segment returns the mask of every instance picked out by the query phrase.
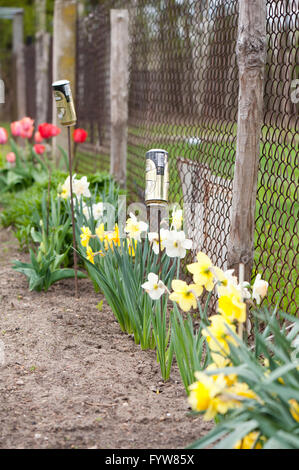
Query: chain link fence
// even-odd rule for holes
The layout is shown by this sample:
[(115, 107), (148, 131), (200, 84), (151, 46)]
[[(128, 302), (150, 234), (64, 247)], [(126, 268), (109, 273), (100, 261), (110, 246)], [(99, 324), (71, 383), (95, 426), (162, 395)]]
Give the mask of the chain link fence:
[[(143, 200), (145, 179), (145, 152), (151, 148), (163, 148), (169, 152), (170, 166), (170, 201), (185, 208), (185, 230), (194, 243), (194, 253), (200, 249), (207, 253), (218, 266), (227, 267), (227, 240), (230, 228), (230, 215), (236, 143), (238, 103), (238, 66), (235, 52), (238, 26), (238, 0), (164, 0), (159, 2), (152, 0), (103, 1), (86, 19), (80, 19), (78, 25), (77, 93), (78, 124), (89, 130), (89, 143), (80, 149), (79, 170), (109, 169), (110, 90), (109, 85), (110, 51), (110, 8), (128, 8), (130, 19), (130, 66), (127, 183), (130, 200)], [(280, 302), (280, 307), (292, 313), (296, 313), (296, 258), (298, 247), (296, 227), (298, 216), (297, 184), (298, 180), (297, 154), (298, 150), (298, 104), (291, 99), (294, 94), (294, 81), (298, 74), (298, 0), (267, 0), (267, 46), (268, 52), (265, 82), (264, 117), (261, 142), (256, 215), (254, 277), (258, 271), (270, 284), (270, 303)]]

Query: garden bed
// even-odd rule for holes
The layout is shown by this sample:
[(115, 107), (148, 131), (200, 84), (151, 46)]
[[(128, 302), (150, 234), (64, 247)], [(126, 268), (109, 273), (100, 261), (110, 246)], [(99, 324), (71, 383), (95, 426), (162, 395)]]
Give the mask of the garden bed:
[[(167, 383), (163, 383), (154, 351), (142, 351), (127, 334), (122, 333), (103, 296), (95, 293), (90, 279), (79, 280), (80, 300), (74, 298), (74, 281), (70, 279), (54, 284), (47, 293), (29, 292), (26, 278), (11, 269), (11, 261), (15, 259), (27, 261), (28, 255), (18, 253), (17, 243), (11, 231), (1, 229), (0, 234), (0, 339), (5, 343), (5, 363), (1, 368), (0, 391), (0, 448), (48, 448), (173, 449), (183, 448), (208, 432), (213, 424), (202, 421), (201, 417), (191, 415), (186, 396), (177, 368), (174, 366), (170, 379)], [(97, 307), (103, 300), (102, 309)]]

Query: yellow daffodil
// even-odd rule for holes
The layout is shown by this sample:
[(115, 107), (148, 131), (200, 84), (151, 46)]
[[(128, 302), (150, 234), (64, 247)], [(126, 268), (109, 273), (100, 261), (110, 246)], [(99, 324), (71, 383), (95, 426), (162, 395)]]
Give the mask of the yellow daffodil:
[(232, 397), (234, 396), (237, 402), (242, 400), (245, 399), (252, 399), (257, 400), (258, 398), (256, 394), (249, 387), (246, 383), (242, 382), (235, 382), (228, 390)]
[(215, 378), (208, 376), (204, 373), (200, 372), (195, 372), (195, 376), (197, 381), (189, 386), (190, 393), (188, 400), (193, 410), (200, 411), (205, 411), (203, 420), (210, 420), (214, 418), (217, 413), (224, 414), (231, 408), (235, 407), (233, 400), (231, 400), (225, 395), (226, 387), (227, 385), (223, 374), (220, 374)]
[(221, 294), (223, 294), (219, 297), (218, 306), (218, 310), (225, 319), (229, 322), (237, 321), (241, 323), (245, 322), (246, 318), (246, 305), (241, 299), (241, 294), (240, 290), (231, 285), (226, 288), (222, 288)]
[(299, 404), (295, 399), (291, 399), (289, 400), (290, 408), (290, 412), (292, 416), (296, 422), (299, 422)]
[(96, 229), (96, 234), (100, 241), (103, 242), (105, 235), (104, 225), (102, 222)]
[(119, 229), (117, 224), (115, 224), (114, 231), (111, 231), (105, 232), (105, 248), (107, 251), (110, 245), (111, 250), (115, 246), (113, 245), (120, 246), (120, 240), (119, 233)]
[(221, 362), (221, 355), (224, 359), (227, 354), (229, 354), (230, 350), (229, 346), (229, 342), (237, 346), (236, 340), (230, 335), (228, 328), (230, 328), (235, 334), (236, 330), (236, 327), (228, 322), (225, 318), (219, 315), (214, 315), (210, 317), (211, 325), (204, 329), (203, 329), (202, 333), (207, 339), (208, 344), (211, 351), (213, 355), (214, 362), (219, 363)]
[(205, 287), (207, 291), (212, 291), (214, 284), (214, 275), (212, 269), (213, 266), (211, 261), (208, 256), (201, 252), (197, 253), (197, 262), (192, 264), (188, 265), (187, 266), (188, 271), (193, 274), (193, 279), (195, 283)]
[(260, 440), (261, 439), (266, 439), (262, 437), (257, 440), (260, 434), (256, 431), (255, 431), (248, 434), (243, 438), (242, 439), (237, 441), (234, 447), (234, 449), (261, 449), (262, 447)]
[(135, 239), (127, 239), (127, 243), (128, 251), (130, 255), (130, 256), (135, 257), (135, 254), (138, 241)]
[(94, 264), (94, 258), (95, 254), (92, 250), (90, 246), (87, 246), (86, 251), (86, 256), (89, 261)]
[(195, 284), (186, 285), (188, 284), (184, 281), (178, 280), (172, 280), (172, 288), (174, 292), (170, 293), (169, 299), (178, 303), (181, 309), (186, 312), (193, 308), (195, 309), (197, 306), (197, 298), (202, 294), (203, 288)]
[(82, 234), (80, 236), (81, 240), (81, 244), (83, 247), (87, 247), (89, 243), (89, 241), (92, 236), (92, 234), (89, 228), (84, 226), (82, 227), (81, 228)]
[[(219, 363), (212, 363), (205, 369), (208, 371), (212, 371), (218, 369), (227, 367), (231, 366), (231, 364), (229, 360), (218, 354), (219, 357), (222, 357), (222, 364), (219, 360)], [(227, 374), (229, 375), (224, 374), (224, 376), (226, 383), (228, 387), (232, 386), (237, 380), (237, 375), (235, 374)], [(214, 374), (216, 375), (212, 375), (213, 378), (217, 378), (218, 374)]]
[(233, 284), (233, 285), (237, 286), (238, 282), (236, 276), (233, 276), (234, 269), (224, 271), (218, 267), (214, 266), (213, 265), (212, 270), (212, 271), (214, 275), (215, 281), (219, 283), (219, 285), (226, 287), (229, 283)]

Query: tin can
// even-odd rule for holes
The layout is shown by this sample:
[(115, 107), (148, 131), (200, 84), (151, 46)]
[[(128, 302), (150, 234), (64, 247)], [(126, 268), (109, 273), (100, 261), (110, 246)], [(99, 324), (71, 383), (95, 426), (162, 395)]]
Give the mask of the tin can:
[(52, 85), (54, 97), (56, 103), (57, 113), (58, 118), (60, 121), (61, 125), (66, 126), (71, 126), (76, 124), (77, 120), (71, 89), (69, 80), (61, 80), (53, 83)]
[(162, 149), (150, 149), (146, 154), (146, 177), (145, 200), (146, 205), (163, 205), (167, 204), (168, 200), (169, 177), (168, 162), (168, 152)]

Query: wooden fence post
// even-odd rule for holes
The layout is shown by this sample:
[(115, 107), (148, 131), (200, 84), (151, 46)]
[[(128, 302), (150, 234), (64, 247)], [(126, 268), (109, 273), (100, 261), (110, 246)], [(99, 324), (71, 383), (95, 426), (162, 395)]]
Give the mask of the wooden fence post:
[(110, 70), (111, 119), (111, 144), (110, 167), (110, 172), (120, 184), (123, 188), (126, 186), (126, 176), (128, 117), (128, 87), (129, 65), (129, 18), (127, 10), (113, 10), (112, 8), (110, 17), (111, 21), (111, 47)]
[(235, 273), (238, 273), (239, 263), (244, 263), (245, 269), (245, 280), (250, 281), (253, 262), (257, 182), (259, 164), (261, 128), (263, 115), (264, 74), (266, 58), (266, 0), (239, 0), (239, 22), (237, 46), (237, 53), (239, 69), (239, 88), (238, 111), (237, 143), (233, 187), (231, 225), (228, 243), (228, 266), (235, 269)]
[[(76, 86), (75, 82), (76, 78), (76, 40), (77, 8), (77, 4), (76, 0), (55, 0), (53, 31), (53, 82), (58, 80), (65, 79), (70, 81), (72, 93), (75, 103), (75, 96)], [(56, 145), (59, 145), (65, 149), (67, 148), (67, 133), (66, 129), (62, 129), (61, 134), (53, 139), (53, 154), (56, 155), (56, 164), (58, 164), (59, 159)], [(55, 101), (53, 99), (53, 122), (56, 126), (58, 121)]]
[(36, 113), (35, 120), (37, 125), (47, 121), (48, 110), (50, 89), (49, 88), (49, 79), (48, 74), (50, 58), (49, 59), (50, 45), (51, 40), (50, 35), (46, 30), (46, 0), (35, 0), (36, 26), (35, 60), (36, 99)]
[(24, 41), (23, 36), (24, 32), (23, 21), (23, 11), (20, 11), (13, 15), (13, 51), (15, 66), (15, 70), (16, 100), (17, 104), (16, 109), (16, 114), (15, 118), (18, 119), (25, 117), (26, 113), (26, 80), (25, 69), (24, 46)]

